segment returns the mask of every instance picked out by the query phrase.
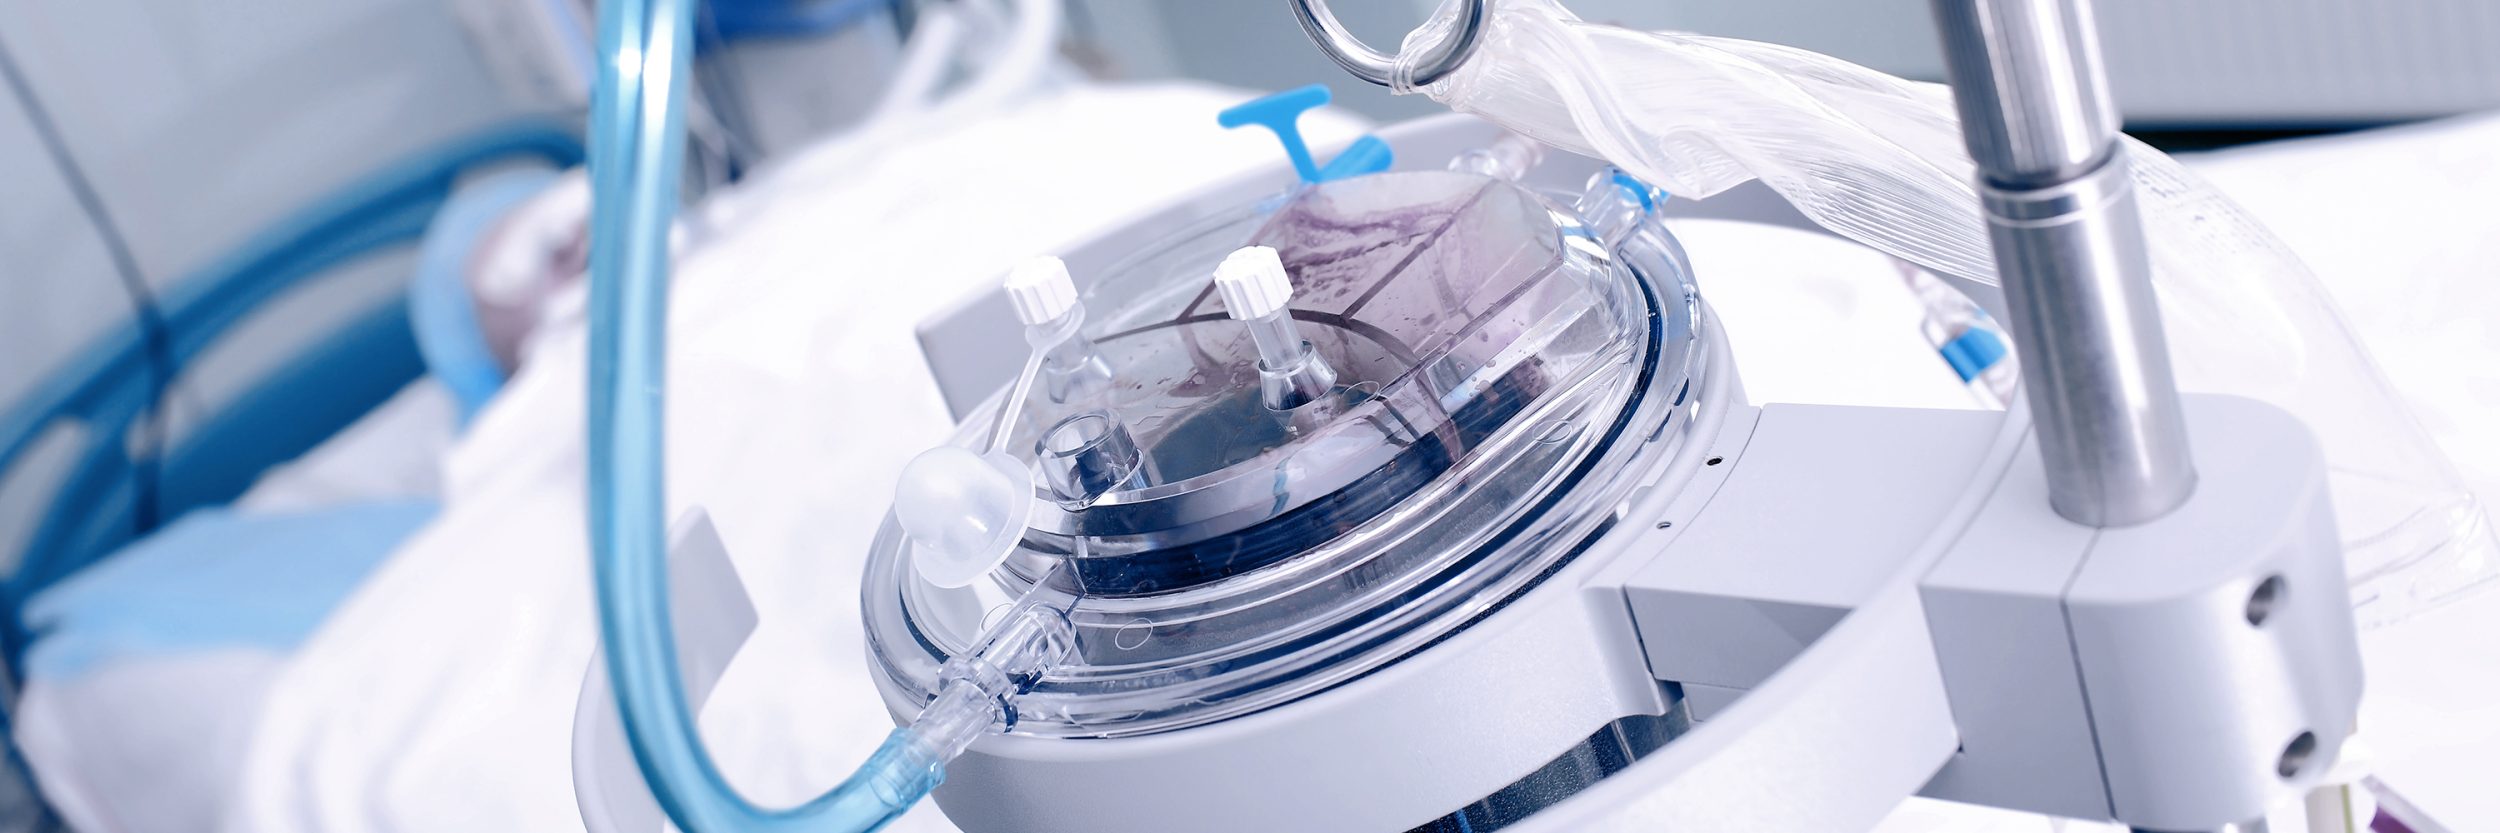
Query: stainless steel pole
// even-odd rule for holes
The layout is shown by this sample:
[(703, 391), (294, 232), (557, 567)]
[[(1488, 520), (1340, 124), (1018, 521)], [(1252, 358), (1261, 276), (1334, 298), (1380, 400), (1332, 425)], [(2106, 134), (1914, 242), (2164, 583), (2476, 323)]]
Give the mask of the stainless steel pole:
[(2074, 522), (2100, 527), (2132, 525), (2161, 517), (2187, 500), (2196, 480), (2150, 278), (2150, 265), (2125, 155), (2117, 141), (2118, 118), (2107, 88), (2089, 0), (1931, 0), (1966, 141), (1977, 166), (1981, 194), (2056, 511)]

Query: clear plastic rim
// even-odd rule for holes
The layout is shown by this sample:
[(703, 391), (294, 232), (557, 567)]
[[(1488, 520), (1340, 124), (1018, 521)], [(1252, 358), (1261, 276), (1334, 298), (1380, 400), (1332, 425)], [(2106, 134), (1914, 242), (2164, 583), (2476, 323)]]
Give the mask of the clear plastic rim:
[[(1616, 389), (1618, 404), (1602, 428), (1580, 432), (1572, 460), (1536, 489), (1527, 507), (1461, 552), (1444, 553), (1441, 562), (1417, 569), (1427, 587), (1439, 588), (1443, 575), (1468, 575), (1467, 589), (1426, 607), (1389, 599), (1335, 635), (1287, 632), (1231, 655), (1173, 665), (1105, 663), (1079, 667), (1044, 681), (1019, 702), (1018, 734), (1066, 737), (1117, 737), (1157, 733), (1229, 718), (1286, 703), (1384, 667), (1491, 613), (1550, 575), (1611, 526), (1611, 517), (1635, 483), (1654, 478), (1672, 452), (1684, 446), (1704, 389), (1713, 381), (1703, 375), (1702, 309), (1673, 238), (1650, 223), (1618, 252), (1623, 282), (1638, 297), (1637, 316), (1647, 325), (1642, 354), (1620, 360), (1638, 367)], [(873, 654), (888, 694), (898, 703), (924, 702), (934, 684), (934, 670), (950, 650), (909, 615), (897, 533), (890, 522), (881, 532), (863, 591)], [(1094, 626), (1092, 637), (1116, 642), (1130, 638), (1120, 619), (1151, 612), (1166, 599), (1085, 599), (1075, 614)], [(1184, 623), (1167, 618), (1146, 624), (1154, 628)]]

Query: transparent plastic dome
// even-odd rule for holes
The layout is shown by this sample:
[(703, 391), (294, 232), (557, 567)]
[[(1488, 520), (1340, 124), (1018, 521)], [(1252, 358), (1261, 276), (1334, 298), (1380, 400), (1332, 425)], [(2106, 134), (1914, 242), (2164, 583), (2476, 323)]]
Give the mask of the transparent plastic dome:
[[(1130, 736), (1195, 725), (1289, 701), (1382, 666), (1487, 613), (1549, 573), (1603, 527), (1633, 483), (1614, 475), (1660, 449), (1667, 430), (1688, 423), (1697, 362), (1697, 305), (1679, 252), (1660, 226), (1640, 219), (1595, 229), (1577, 210), (1503, 179), (1459, 172), (1403, 172), (1325, 182), (1173, 235), (1104, 274), (1086, 293), (1088, 355), (1069, 358), (1027, 404), (1006, 448), (1067, 483), (1093, 483), (1082, 498), (1037, 482), (1030, 530), (1004, 566), (962, 588), (938, 588), (913, 574), (908, 538), (890, 521), (875, 542), (864, 594), (872, 651), (890, 693), (908, 701), (931, 696), (944, 658), (970, 649), (993, 613), (1027, 592), (1068, 600), (1081, 654), (1018, 700), (1015, 732), (1055, 736)], [(1242, 322), (1230, 320), (1209, 276), (1224, 255), (1246, 244), (1276, 248), (1296, 287), (1289, 311), (1300, 335), (1337, 374), (1329, 395), (1284, 411), (1263, 401), (1257, 353)], [(984, 416), (961, 427), (966, 445), (990, 430)]]

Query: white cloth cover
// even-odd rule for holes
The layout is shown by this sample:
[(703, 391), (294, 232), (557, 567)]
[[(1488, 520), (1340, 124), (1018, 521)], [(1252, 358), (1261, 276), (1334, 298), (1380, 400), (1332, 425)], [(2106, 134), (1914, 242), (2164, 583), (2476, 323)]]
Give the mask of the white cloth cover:
[[(67, 675), (29, 675), (14, 717), (15, 740), (47, 799), (71, 827), (91, 833), (178, 833), (197, 830), (238, 789), (239, 771), (271, 679), (286, 662), (286, 652), (263, 645), (234, 644), (193, 651), (131, 654)], [(234, 506), (244, 515), (289, 514), (349, 504), (403, 504), (437, 495), (441, 460), (453, 437), (456, 408), (447, 390), (430, 379), (421, 379), (302, 458), (271, 469)]]

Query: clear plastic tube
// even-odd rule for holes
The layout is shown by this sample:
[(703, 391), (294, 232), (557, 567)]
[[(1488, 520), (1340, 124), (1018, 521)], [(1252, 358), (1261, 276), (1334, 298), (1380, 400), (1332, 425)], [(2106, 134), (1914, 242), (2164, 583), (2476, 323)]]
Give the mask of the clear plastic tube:
[(979, 736), (1013, 721), (1008, 700), (1069, 651), (1071, 640), (1061, 613), (1026, 602), (978, 652), (949, 662), (949, 684), (910, 726), (896, 730), (853, 776), (819, 798), (788, 809), (761, 808), (747, 801), (728, 784), (704, 749), (678, 673), (663, 543), (663, 389), (667, 286), (667, 245), (684, 157), (683, 92), (695, 0), (608, 0), (598, 14), (603, 61), (592, 116), (593, 231), (590, 306), (589, 509), (595, 585), (610, 679), (631, 747), (657, 802), (679, 828), (694, 833), (730, 831), (867, 831), (883, 826), (943, 780), (944, 764)]
[(1930, 273), (1911, 264), (1895, 260), (1904, 283), (1921, 304), (1924, 314), (1920, 327), (1922, 336), (1965, 384), (1977, 402), (1988, 408), (2002, 410), (2015, 398), (2019, 383), (2018, 363), (2013, 356), (2010, 337), (1979, 304)]

